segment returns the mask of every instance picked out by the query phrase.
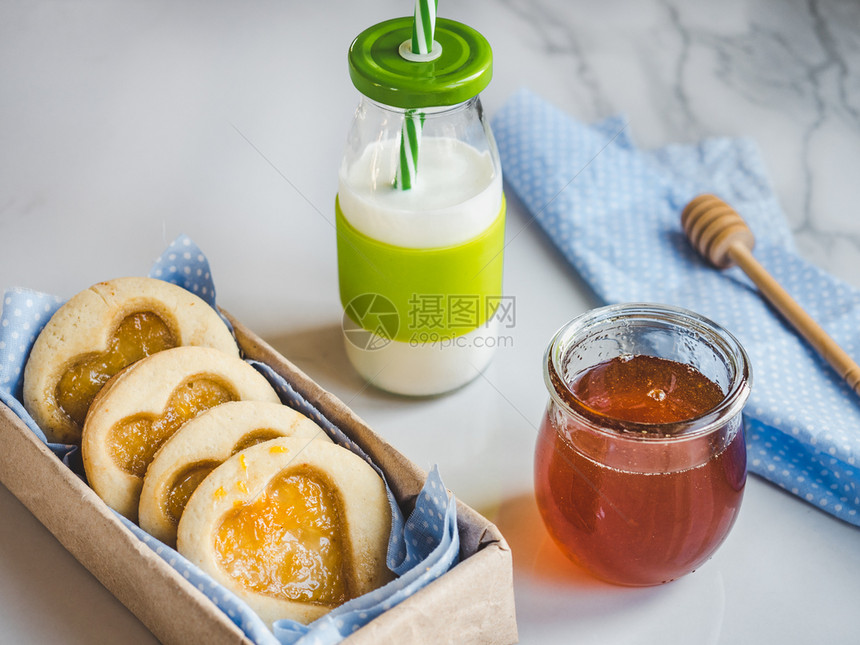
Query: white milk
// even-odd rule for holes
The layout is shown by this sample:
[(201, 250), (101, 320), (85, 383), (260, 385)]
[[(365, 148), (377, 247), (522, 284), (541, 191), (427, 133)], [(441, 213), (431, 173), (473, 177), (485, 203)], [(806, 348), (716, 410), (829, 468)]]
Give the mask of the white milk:
[(497, 343), (498, 322), (494, 319), (487, 324), (444, 343), (412, 344), (393, 340), (380, 349), (368, 350), (357, 347), (347, 340), (345, 345), (348, 358), (362, 377), (381, 389), (410, 396), (423, 396), (447, 392), (467, 384), (487, 368), (495, 352)]
[[(367, 147), (359, 159), (340, 171), (338, 198), (344, 217), (355, 229), (369, 237), (396, 246), (412, 248), (436, 248), (461, 244), (483, 233), (498, 218), (502, 205), (502, 175), (495, 170), (491, 156), (455, 139), (439, 137), (423, 137), (419, 151), (417, 178), (410, 190), (399, 190), (392, 186), (399, 157), (399, 142), (395, 140), (377, 142)], [(495, 351), (496, 324), (492, 322), (445, 343), (412, 343), (393, 340), (382, 348), (371, 350), (358, 348), (347, 340), (345, 344), (349, 359), (360, 374), (378, 387), (396, 393), (417, 396), (442, 393), (465, 385), (487, 367)]]
[(451, 138), (423, 137), (419, 151), (417, 178), (410, 190), (402, 190), (392, 187), (399, 158), (399, 141), (391, 139), (369, 145), (358, 160), (348, 168), (342, 168), (339, 178), (339, 200), (344, 216), (354, 228), (371, 238), (397, 246), (413, 248), (430, 248), (456, 245), (472, 239), (488, 228), (500, 214), (502, 193), (501, 174), (495, 171), (489, 152), (482, 153), (466, 143)]

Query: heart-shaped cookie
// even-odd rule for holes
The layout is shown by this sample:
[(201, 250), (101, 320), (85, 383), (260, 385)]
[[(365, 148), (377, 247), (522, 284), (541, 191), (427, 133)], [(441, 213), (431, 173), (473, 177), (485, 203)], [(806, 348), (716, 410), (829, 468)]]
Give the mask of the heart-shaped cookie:
[(95, 395), (108, 379), (128, 365), (144, 357), (172, 347), (190, 345), (212, 347), (238, 357), (238, 348), (230, 331), (212, 307), (200, 298), (179, 286), (152, 278), (130, 277), (99, 283), (74, 296), (55, 313), (36, 339), (25, 368), (23, 392), (25, 407), (50, 440), (65, 443), (79, 443), (85, 417)]
[(85, 471), (90, 485), (109, 506), (133, 521), (137, 521), (139, 498), (145, 472), (158, 448), (177, 431), (180, 426), (203, 411), (228, 401), (249, 400), (279, 402), (277, 394), (265, 378), (250, 365), (239, 358), (211, 348), (189, 346), (168, 349), (137, 361), (115, 376), (101, 389), (92, 404), (84, 425), (81, 446)]
[(393, 578), (385, 562), (391, 519), (384, 483), (376, 471), (357, 455), (332, 443), (293, 437), (276, 439), (247, 448), (224, 462), (207, 476), (192, 495), (178, 524), (178, 551), (240, 597), (269, 624), (285, 617), (307, 624), (349, 600), (379, 587)]
[(188, 499), (202, 480), (226, 459), (244, 449), (270, 439), (289, 436), (331, 441), (324, 431), (310, 419), (285, 405), (268, 402), (248, 401), (236, 401), (221, 404), (202, 413), (186, 423), (160, 448), (147, 468), (140, 497), (139, 524), (142, 529), (169, 545), (175, 546), (177, 526)]

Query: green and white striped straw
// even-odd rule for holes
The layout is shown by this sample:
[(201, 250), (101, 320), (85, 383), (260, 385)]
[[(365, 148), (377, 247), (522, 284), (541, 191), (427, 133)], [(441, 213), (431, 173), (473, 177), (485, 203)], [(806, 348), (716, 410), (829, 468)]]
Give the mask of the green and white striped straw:
[(432, 50), (436, 19), (436, 13), (438, 4), (438, 0), (416, 0), (414, 18), (412, 41), (412, 52), (415, 54), (429, 54)]
[[(400, 153), (395, 182), (395, 187), (405, 191), (413, 187), (417, 174), (418, 159), (424, 114), (413, 109), (406, 111), (401, 129)], [(438, 0), (416, 0), (411, 44), (412, 54), (427, 55), (432, 51), (435, 28)]]
[(408, 190), (412, 188), (417, 175), (417, 166), (424, 115), (413, 109), (406, 111), (401, 129), (401, 139), (399, 160), (395, 182), (395, 186), (402, 190)]

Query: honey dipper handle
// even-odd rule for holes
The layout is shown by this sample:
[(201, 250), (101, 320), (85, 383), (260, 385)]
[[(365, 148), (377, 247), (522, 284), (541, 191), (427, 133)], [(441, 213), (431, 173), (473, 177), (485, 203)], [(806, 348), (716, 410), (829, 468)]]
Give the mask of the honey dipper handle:
[(730, 257), (750, 278), (769, 301), (837, 372), (856, 393), (860, 394), (860, 367), (826, 332), (780, 285), (755, 259), (749, 249), (741, 244), (733, 244), (729, 250)]

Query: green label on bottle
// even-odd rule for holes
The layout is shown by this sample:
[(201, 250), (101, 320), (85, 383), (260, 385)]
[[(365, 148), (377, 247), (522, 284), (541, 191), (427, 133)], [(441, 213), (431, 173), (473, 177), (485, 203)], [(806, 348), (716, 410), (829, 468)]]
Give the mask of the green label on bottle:
[[(340, 296), (344, 311), (356, 325), (368, 331), (397, 341), (423, 343), (450, 339), (471, 332), (490, 320), (501, 300), (506, 203), (504, 197), (498, 217), (483, 233), (459, 245), (445, 247), (421, 249), (400, 247), (377, 241), (359, 232), (344, 217), (337, 199), (335, 205)], [(389, 314), (382, 318), (365, 310), (369, 307), (376, 309), (385, 301)]]

